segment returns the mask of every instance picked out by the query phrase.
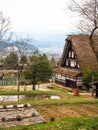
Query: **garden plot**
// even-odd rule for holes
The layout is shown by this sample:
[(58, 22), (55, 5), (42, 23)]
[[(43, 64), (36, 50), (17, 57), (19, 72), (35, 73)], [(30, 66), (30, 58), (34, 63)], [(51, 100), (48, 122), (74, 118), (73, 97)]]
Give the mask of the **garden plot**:
[(0, 126), (3, 127), (8, 127), (20, 125), (30, 125), (40, 123), (44, 123), (45, 121), (41, 115), (33, 108), (29, 105), (31, 104), (22, 104), (20, 105), (14, 105), (0, 106)]

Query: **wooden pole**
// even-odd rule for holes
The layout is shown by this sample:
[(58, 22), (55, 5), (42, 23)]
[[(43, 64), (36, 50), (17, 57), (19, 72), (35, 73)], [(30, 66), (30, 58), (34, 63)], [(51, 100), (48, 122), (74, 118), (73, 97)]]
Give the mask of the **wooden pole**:
[(94, 96), (94, 90), (93, 86), (94, 76), (92, 74), (92, 96)]

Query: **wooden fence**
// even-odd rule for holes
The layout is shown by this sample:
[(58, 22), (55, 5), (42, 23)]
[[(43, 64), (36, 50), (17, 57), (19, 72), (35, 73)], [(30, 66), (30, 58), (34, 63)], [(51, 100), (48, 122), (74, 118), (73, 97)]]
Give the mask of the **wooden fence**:
[(15, 85), (17, 85), (17, 78), (16, 77), (12, 78), (13, 77), (9, 78), (5, 78), (0, 80), (0, 86)]

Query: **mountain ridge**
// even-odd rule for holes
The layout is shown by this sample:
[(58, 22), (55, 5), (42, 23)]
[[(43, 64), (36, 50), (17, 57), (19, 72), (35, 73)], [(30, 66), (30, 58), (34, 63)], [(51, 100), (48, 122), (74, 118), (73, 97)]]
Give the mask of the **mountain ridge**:
[[(42, 53), (46, 53), (48, 55), (56, 55), (61, 56), (64, 46), (65, 42), (66, 34), (64, 33), (59, 33), (61, 34), (48, 35), (45, 37), (43, 38), (45, 39), (41, 39), (37, 38), (39, 39), (31, 38), (31, 39), (27, 44), (27, 49), (31, 51), (28, 51), (31, 53), (37, 50), (38, 52)], [(10, 52), (11, 50), (17, 48), (17, 41), (13, 41), (9, 43), (8, 43), (5, 41), (0, 41), (0, 51)], [(25, 40), (24, 41), (25, 43)]]

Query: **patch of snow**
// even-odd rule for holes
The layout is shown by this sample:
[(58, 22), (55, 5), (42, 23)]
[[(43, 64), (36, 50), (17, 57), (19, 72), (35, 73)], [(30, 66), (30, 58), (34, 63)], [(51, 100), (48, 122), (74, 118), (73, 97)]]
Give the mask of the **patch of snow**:
[(60, 96), (51, 96), (50, 99), (60, 99)]

